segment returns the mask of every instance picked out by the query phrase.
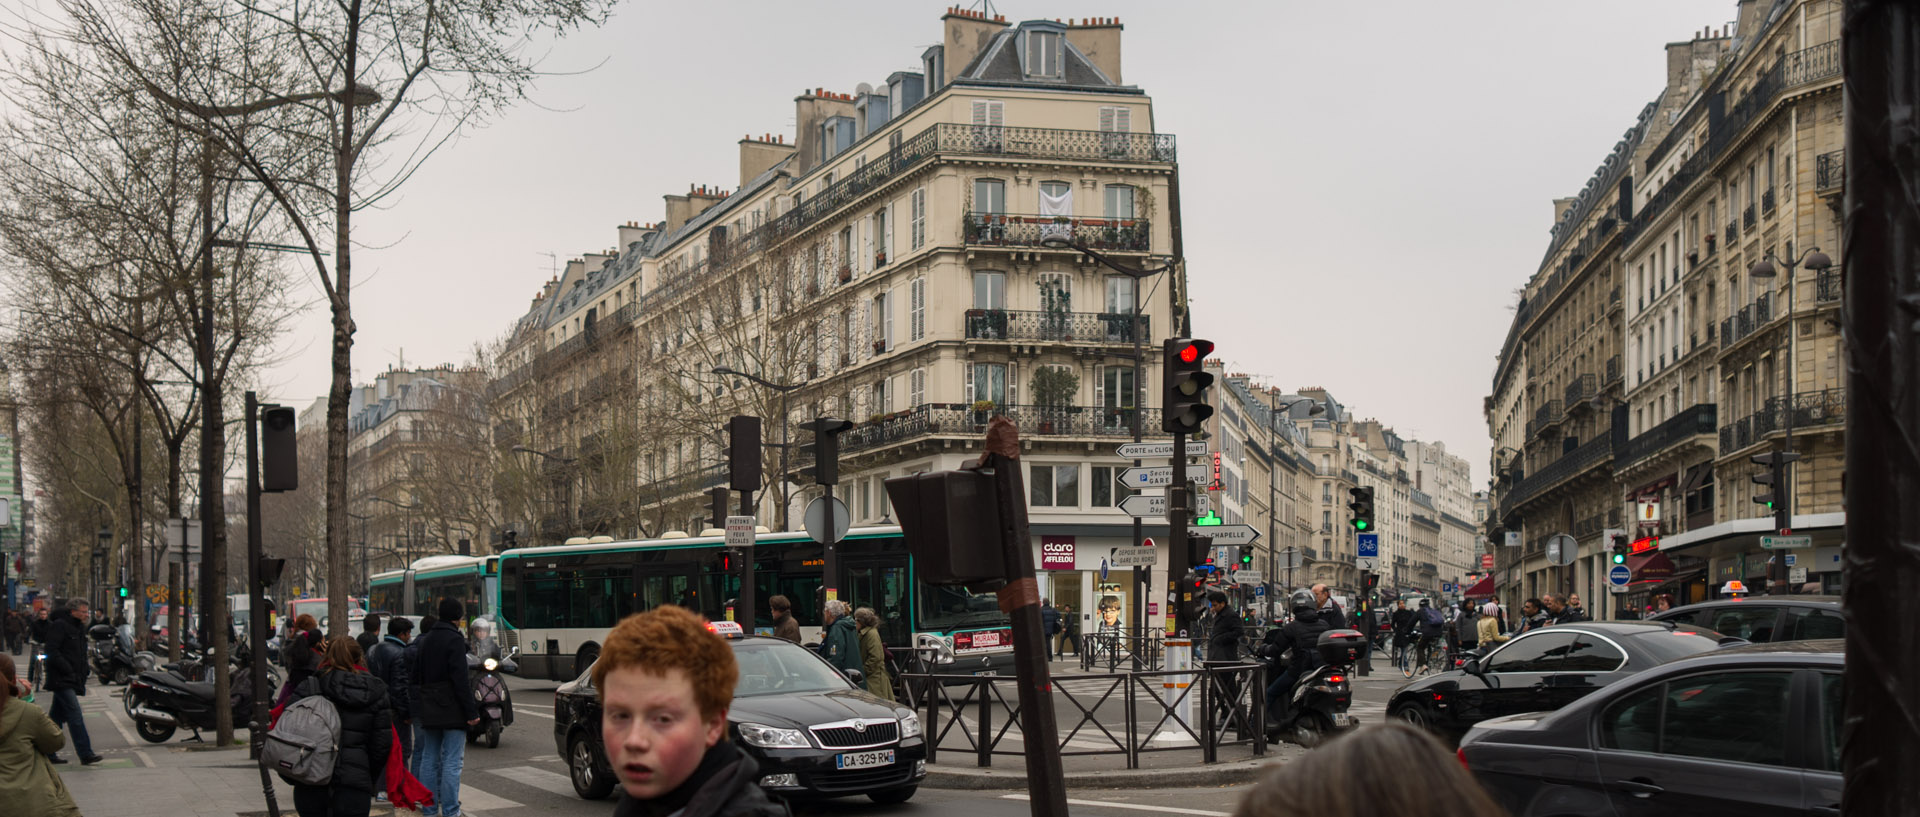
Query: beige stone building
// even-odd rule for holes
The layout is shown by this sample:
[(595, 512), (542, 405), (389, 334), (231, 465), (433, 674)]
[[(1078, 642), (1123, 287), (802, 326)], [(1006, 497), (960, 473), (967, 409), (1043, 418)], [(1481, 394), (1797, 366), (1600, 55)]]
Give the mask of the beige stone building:
[[(432, 368), (394, 368), (378, 374), (372, 383), (356, 387), (350, 395), (347, 496), (356, 593), (363, 592), (362, 577), (404, 566), (418, 558), (457, 552), (459, 540), (468, 540), (470, 552), (487, 552), (488, 528), (473, 515), (450, 509), (440, 501), (444, 488), (457, 487), (461, 494), (485, 493), (480, 479), (462, 488), (463, 479), (448, 469), (461, 458), (448, 447), (473, 449), (456, 438), (478, 432), (483, 450), (485, 425), (478, 399), (463, 399), (458, 392), (477, 394), (487, 383), (483, 371), (443, 366)], [(472, 414), (456, 425), (448, 422), (445, 415), (465, 409)]]

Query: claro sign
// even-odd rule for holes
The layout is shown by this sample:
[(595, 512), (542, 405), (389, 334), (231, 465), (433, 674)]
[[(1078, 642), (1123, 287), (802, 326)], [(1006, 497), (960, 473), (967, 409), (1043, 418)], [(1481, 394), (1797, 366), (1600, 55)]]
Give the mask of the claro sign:
[(1041, 561), (1040, 568), (1044, 570), (1075, 570), (1075, 539), (1071, 536), (1043, 536), (1041, 542)]

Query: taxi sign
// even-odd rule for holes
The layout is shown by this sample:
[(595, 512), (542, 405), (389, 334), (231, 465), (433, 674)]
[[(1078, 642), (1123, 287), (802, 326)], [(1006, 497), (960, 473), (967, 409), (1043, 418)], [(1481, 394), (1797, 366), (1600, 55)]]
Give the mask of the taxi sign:
[(740, 638), (744, 636), (744, 630), (739, 623), (731, 621), (716, 621), (707, 623), (707, 629), (725, 638)]

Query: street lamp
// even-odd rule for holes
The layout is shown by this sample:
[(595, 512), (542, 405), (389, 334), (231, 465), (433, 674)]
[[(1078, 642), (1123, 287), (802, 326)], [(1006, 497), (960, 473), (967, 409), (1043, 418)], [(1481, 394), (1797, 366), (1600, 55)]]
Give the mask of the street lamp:
[[(1787, 271), (1785, 283), (1788, 299), (1786, 314), (1788, 326), (1787, 339), (1787, 384), (1783, 401), (1784, 456), (1787, 461), (1780, 465), (1782, 478), (1773, 486), (1774, 500), (1781, 504), (1781, 509), (1775, 513), (1790, 525), (1793, 506), (1790, 471), (1792, 467), (1794, 402), (1795, 338), (1794, 308), (1796, 287), (1792, 276), (1796, 269), (1803, 267), (1819, 274), (1833, 267), (1832, 258), (1814, 246), (1792, 261), (1782, 261)], [(1749, 272), (1751, 278), (1765, 280), (1775, 278), (1778, 274), (1774, 263), (1778, 258), (1769, 249), (1762, 259), (1751, 266)], [(1769, 562), (1768, 593), (1776, 593), (1785, 580), (1785, 560), (1776, 554)]]
[(106, 555), (112, 544), (113, 530), (109, 527), (102, 527), (98, 533), (99, 543), (93, 550), (91, 568), (94, 585), (94, 594), (99, 600), (97, 609), (106, 610), (104, 587), (106, 571)]
[(577, 476), (570, 467), (578, 461), (576, 457), (567, 457), (533, 448), (521, 444), (512, 446), (511, 450), (515, 452), (535, 454), (549, 461), (556, 462), (568, 467), (566, 489), (563, 501), (563, 525), (571, 532), (573, 528), (573, 480)]
[(791, 501), (788, 469), (789, 465), (790, 437), (790, 393), (803, 387), (808, 383), (788, 384), (776, 383), (746, 372), (738, 371), (726, 366), (715, 366), (710, 371), (716, 375), (740, 377), (781, 394), (781, 426), (782, 440), (778, 445), (781, 451), (779, 484), (781, 493), (779, 513), (779, 525), (781, 530), (789, 529), (789, 508)]

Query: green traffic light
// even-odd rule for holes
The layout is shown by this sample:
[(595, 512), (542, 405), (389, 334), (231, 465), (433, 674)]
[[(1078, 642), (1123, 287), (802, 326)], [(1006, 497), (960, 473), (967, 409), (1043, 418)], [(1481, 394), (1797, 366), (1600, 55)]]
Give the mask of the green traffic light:
[(1364, 520), (1354, 520), (1354, 527), (1358, 530), (1364, 530), (1368, 527), (1368, 523)]
[(1625, 558), (1623, 554), (1616, 553), (1612, 555), (1612, 564), (1624, 564)]

